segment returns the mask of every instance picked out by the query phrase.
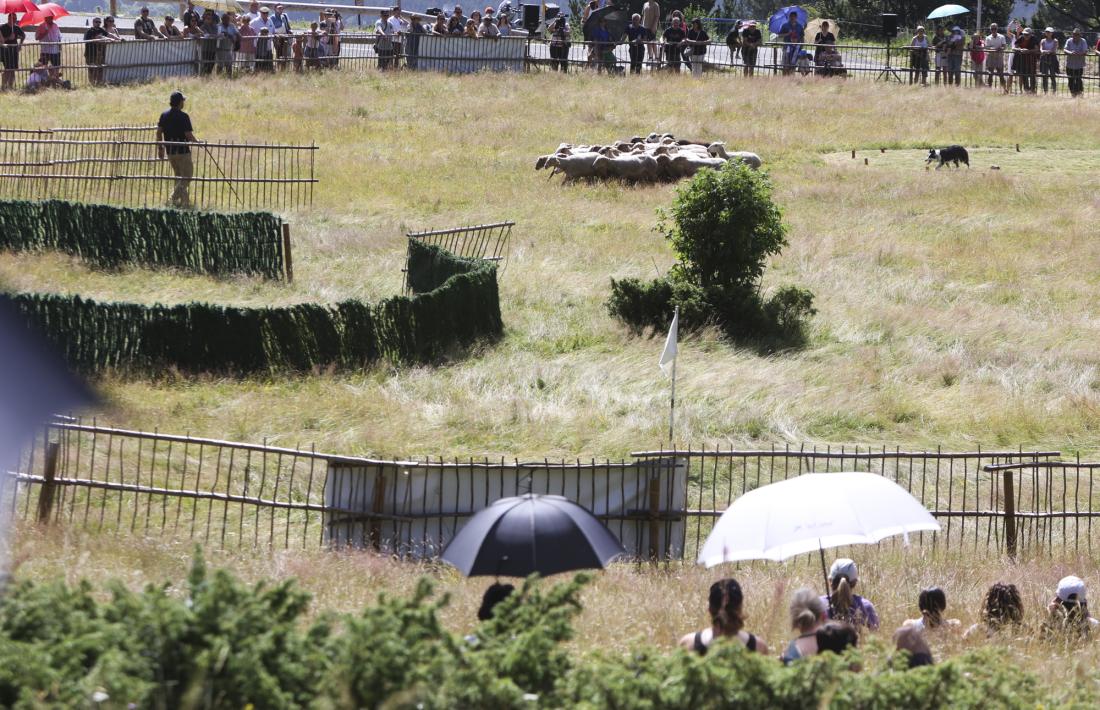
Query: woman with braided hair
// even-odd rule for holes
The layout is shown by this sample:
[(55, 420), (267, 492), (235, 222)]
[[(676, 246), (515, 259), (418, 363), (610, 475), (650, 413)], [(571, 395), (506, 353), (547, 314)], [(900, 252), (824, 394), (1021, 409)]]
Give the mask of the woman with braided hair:
[(716, 582), (710, 587), (708, 605), (711, 618), (711, 626), (698, 632), (688, 634), (681, 638), (680, 646), (704, 656), (715, 639), (727, 638), (751, 651), (768, 654), (768, 646), (763, 640), (744, 630), (743, 594), (739, 583), (730, 577)]
[(992, 637), (1005, 630), (1013, 631), (1022, 624), (1024, 615), (1021, 596), (1016, 586), (1012, 584), (996, 583), (989, 588), (980, 613), (981, 621), (971, 626), (964, 634), (964, 638), (976, 635), (984, 630), (987, 637)]

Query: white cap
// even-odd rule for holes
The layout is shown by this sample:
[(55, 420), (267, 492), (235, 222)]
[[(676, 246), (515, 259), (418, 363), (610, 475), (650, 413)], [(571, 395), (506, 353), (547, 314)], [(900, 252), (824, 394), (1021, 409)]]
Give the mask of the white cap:
[(1083, 603), (1087, 603), (1086, 588), (1084, 581), (1078, 577), (1070, 575), (1063, 578), (1058, 582), (1057, 589), (1057, 598), (1063, 601), (1075, 601)]
[(838, 576), (845, 576), (851, 584), (858, 580), (858, 571), (856, 563), (852, 560), (847, 558), (840, 558), (835, 561), (830, 568), (829, 576), (830, 580), (834, 579)]

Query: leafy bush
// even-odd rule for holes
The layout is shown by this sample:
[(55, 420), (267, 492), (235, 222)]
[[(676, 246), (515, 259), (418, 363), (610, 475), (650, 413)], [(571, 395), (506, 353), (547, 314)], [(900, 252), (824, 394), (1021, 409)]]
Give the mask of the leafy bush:
[(638, 279), (613, 280), (607, 310), (637, 332), (652, 329), (660, 331), (667, 327), (677, 306), (680, 310), (680, 328), (687, 331), (713, 324), (719, 325), (732, 340), (756, 343), (765, 348), (800, 346), (805, 341), (807, 320), (815, 314), (811, 292), (792, 286), (779, 288), (770, 298), (764, 298), (759, 289), (768, 258), (779, 253), (787, 243), (779, 209), (771, 199), (771, 185), (766, 175), (731, 161), (718, 170), (702, 170), (679, 192), (669, 215), (663, 215), (659, 227), (679, 259), (666, 278), (645, 282)]
[(84, 581), (77, 585), (15, 583), (0, 598), (0, 705), (7, 707), (85, 707), (106, 694), (108, 706), (241, 708), (346, 707), (490, 708), (555, 707), (645, 709), (717, 707), (808, 708), (1024, 708), (1044, 704), (1096, 704), (1092, 677), (1060, 686), (1056, 695), (994, 648), (971, 652), (936, 665), (907, 671), (904, 657), (883, 661), (884, 651), (877, 643), (846, 656), (823, 654), (787, 666), (734, 644), (718, 642), (706, 656), (641, 647), (626, 655), (570, 652), (563, 644), (571, 639), (586, 575), (551, 587), (530, 578), (466, 639), (447, 632), (439, 616), (449, 597), (432, 598), (432, 583), (422, 579), (409, 599), (384, 596), (360, 613), (307, 620), (308, 597), (291, 582), (245, 586), (226, 571), (208, 572), (199, 553), (181, 595), (168, 585), (132, 592), (113, 582), (105, 598)]
[(679, 260), (672, 270), (674, 280), (696, 284), (703, 288), (722, 287), (746, 288), (758, 286), (769, 257), (779, 253), (787, 245), (786, 233), (778, 206), (771, 200), (771, 185), (766, 173), (751, 169), (743, 163), (730, 161), (718, 170), (701, 170), (678, 193), (669, 214), (661, 213), (659, 229), (669, 242)]

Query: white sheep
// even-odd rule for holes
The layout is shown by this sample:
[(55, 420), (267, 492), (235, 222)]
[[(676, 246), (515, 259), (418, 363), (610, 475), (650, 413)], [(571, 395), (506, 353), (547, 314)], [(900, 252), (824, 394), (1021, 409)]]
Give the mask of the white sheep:
[(644, 155), (625, 154), (615, 157), (601, 157), (594, 166), (597, 173), (603, 176), (612, 177), (630, 181), (656, 181), (659, 175), (657, 161), (652, 156)]
[(756, 153), (740, 151), (742, 152), (732, 152), (727, 154), (728, 160), (741, 162), (747, 165), (754, 170), (760, 168), (762, 164), (761, 158)]
[(570, 181), (582, 178), (588, 178), (597, 176), (594, 165), (597, 159), (604, 158), (598, 153), (591, 152), (581, 154), (544, 156), (540, 159), (541, 165), (537, 164), (536, 169), (541, 167), (552, 168), (551, 178), (560, 171), (565, 175), (565, 180)]

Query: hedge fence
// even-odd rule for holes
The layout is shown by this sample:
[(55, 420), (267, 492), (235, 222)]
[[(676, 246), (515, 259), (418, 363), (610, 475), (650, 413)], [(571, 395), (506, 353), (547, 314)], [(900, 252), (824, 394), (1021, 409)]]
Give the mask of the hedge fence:
[(344, 370), (361, 367), (381, 358), (397, 363), (420, 364), (438, 360), (456, 347), (498, 337), (503, 331), (494, 263), (461, 259), (437, 247), (415, 243), (410, 245), (410, 270), (417, 272), (419, 291), (413, 295), (393, 297), (374, 305), (352, 299), (334, 304), (305, 304), (268, 308), (241, 308), (202, 303), (191, 303), (172, 306), (95, 301), (77, 296), (25, 293), (2, 296), (59, 348), (72, 368), (92, 374), (110, 370), (129, 372), (156, 372), (171, 367), (187, 372), (227, 372), (244, 373), (336, 367)]
[(272, 213), (254, 212), (229, 214), (165, 209), (129, 208), (49, 200), (45, 201), (0, 201), (0, 249), (19, 251), (54, 249), (73, 255), (96, 267), (113, 268), (129, 265), (178, 268), (202, 274), (215, 275), (249, 274), (277, 280), (284, 277), (286, 256), (284, 250), (281, 219)]

